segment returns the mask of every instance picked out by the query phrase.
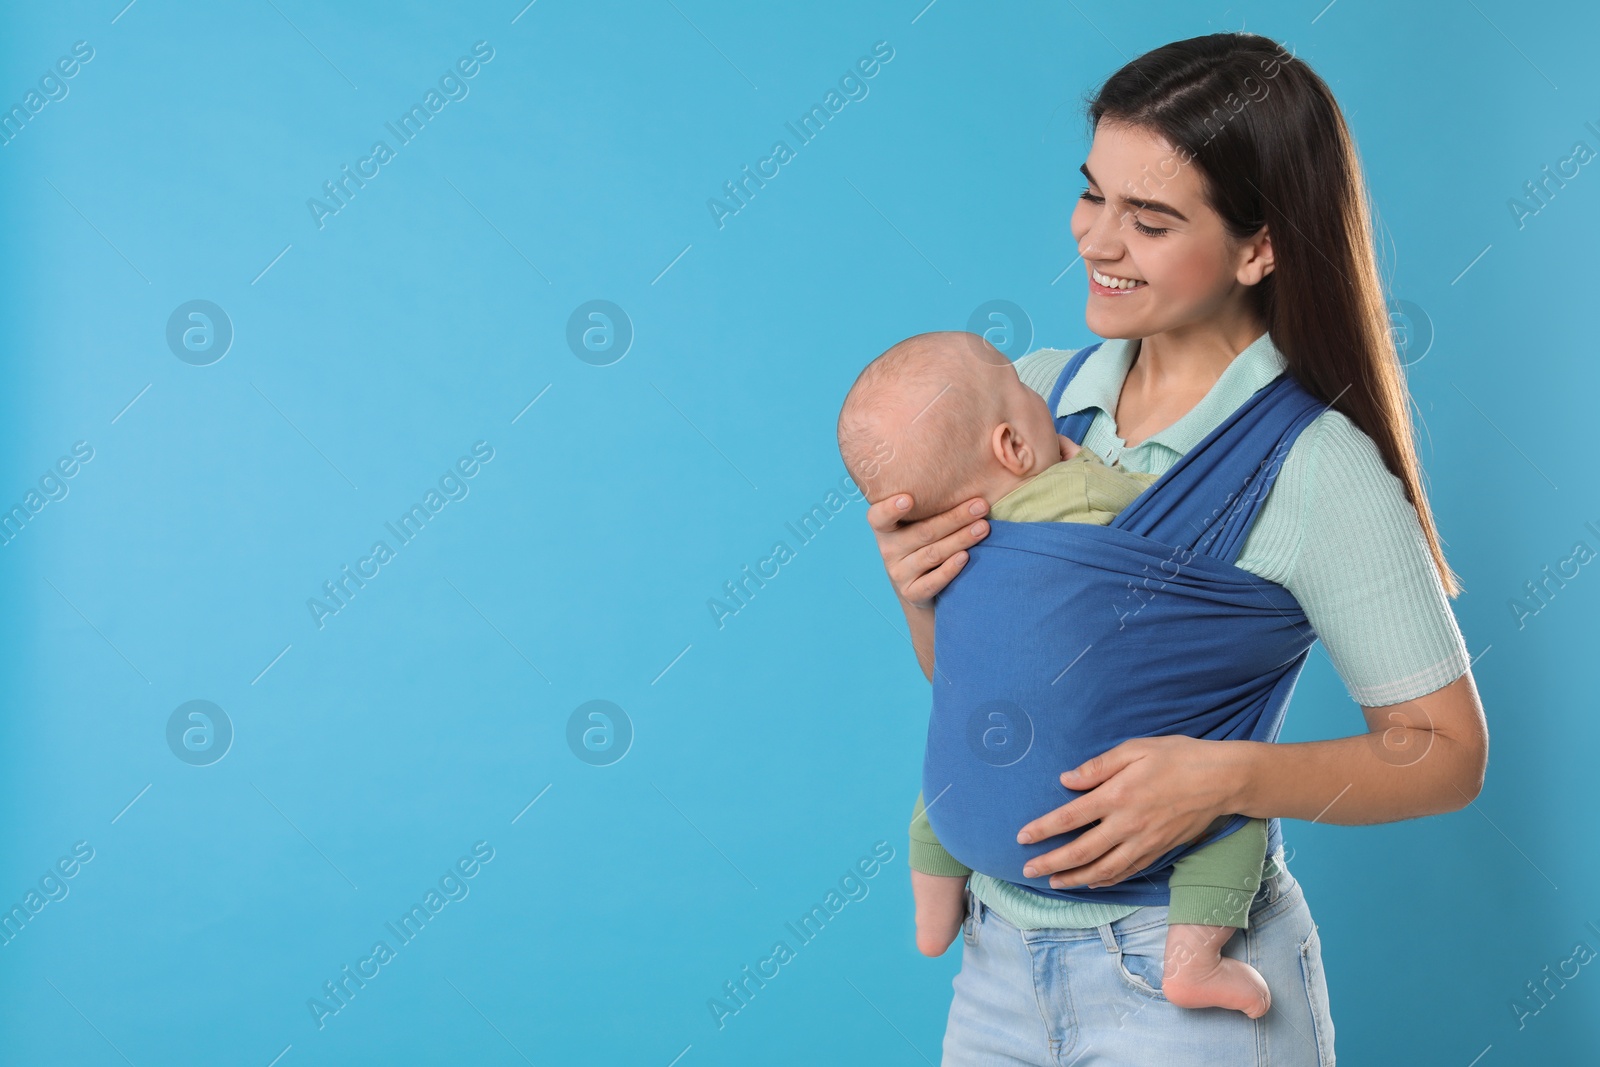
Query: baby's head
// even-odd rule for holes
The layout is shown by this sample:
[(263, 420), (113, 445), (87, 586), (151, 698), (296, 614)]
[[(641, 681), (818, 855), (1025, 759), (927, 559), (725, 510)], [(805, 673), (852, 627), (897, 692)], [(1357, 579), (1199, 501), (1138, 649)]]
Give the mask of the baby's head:
[(1045, 399), (1021, 382), (1009, 360), (975, 333), (949, 331), (921, 334), (897, 343), (866, 366), (846, 396), (838, 422), (839, 447), (848, 471), (870, 504), (900, 492), (910, 494), (914, 505), (901, 520), (908, 522), (938, 514), (975, 495), (992, 502), (1063, 458), (1063, 444)]

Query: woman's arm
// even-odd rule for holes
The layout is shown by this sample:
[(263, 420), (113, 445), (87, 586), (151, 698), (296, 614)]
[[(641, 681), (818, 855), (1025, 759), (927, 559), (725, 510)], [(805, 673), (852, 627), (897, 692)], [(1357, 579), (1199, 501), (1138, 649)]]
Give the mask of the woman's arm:
[(1379, 823), (1460, 810), (1480, 794), (1487, 762), (1488, 736), (1483, 710), (1470, 669), (1461, 678), (1427, 695), (1396, 705), (1362, 708), (1370, 733), (1331, 741), (1271, 745), (1246, 742), (1245, 760), (1254, 762), (1238, 798), (1244, 814), (1269, 811), (1279, 816), (1348, 825)]
[[(912, 508), (912, 498), (907, 494), (897, 494), (869, 505), (866, 519), (874, 532), (886, 570), (908, 623), (913, 648), (923, 673), (931, 682), (934, 668), (934, 598), (964, 568), (968, 549), (986, 536), (990, 526), (983, 519), (989, 504), (980, 497), (967, 500), (943, 513), (905, 525), (899, 518)], [(1069, 456), (1079, 447), (1067, 437), (1058, 435)]]
[(1142, 869), (1171, 848), (1198, 836), (1217, 816), (1233, 813), (1262, 818), (1285, 817), (1350, 825), (1392, 821), (1458, 810), (1477, 797), (1487, 762), (1487, 727), (1470, 669), (1457, 680), (1427, 695), (1397, 705), (1363, 708), (1370, 732), (1340, 739), (1299, 743), (1221, 742), (1173, 736), (1129, 740), (1061, 776), (1064, 786), (1089, 793), (1024, 826), (1018, 838), (1025, 843), (1095, 823), (1079, 838), (1030, 862), (1024, 873), (1030, 877), (1061, 872), (1050, 880), (1054, 887), (1111, 885)]
[(876, 537), (885, 568), (907, 620), (914, 651), (925, 677), (933, 678), (934, 597), (957, 575), (967, 560), (967, 549), (987, 535), (989, 527), (982, 517), (987, 511), (987, 501), (976, 497), (940, 514), (906, 525), (899, 520), (913, 505), (908, 494), (898, 494), (869, 505), (866, 518)]
[[(1487, 756), (1486, 726), (1462, 639), (1421, 533), (1417, 513), (1374, 445), (1346, 416), (1331, 410), (1320, 415), (1295, 443), (1256, 521), (1275, 545), (1288, 536), (1295, 547), (1288, 559), (1251, 555), (1254, 542), (1247, 540), (1239, 566), (1264, 572), (1295, 595), (1352, 697), (1362, 707), (1369, 732), (1352, 737), (1299, 744), (1197, 741), (1186, 737), (1141, 739), (1109, 751), (1081, 782), (1062, 782), (1090, 793), (1065, 806), (1082, 805), (1070, 822), (1079, 827), (1109, 813), (1064, 856), (1043, 861), (1041, 873), (1063, 872), (1059, 885), (1113, 884), (1195, 836), (1213, 817), (1230, 813), (1356, 824), (1398, 820), (1459, 809), (1479, 793)], [(1113, 784), (1112, 796), (1094, 800)]]
[(925, 677), (931, 681), (933, 677), (934, 608), (931, 603), (924, 606), (915, 605), (897, 593), (897, 598), (906, 617), (913, 647), (919, 665)]

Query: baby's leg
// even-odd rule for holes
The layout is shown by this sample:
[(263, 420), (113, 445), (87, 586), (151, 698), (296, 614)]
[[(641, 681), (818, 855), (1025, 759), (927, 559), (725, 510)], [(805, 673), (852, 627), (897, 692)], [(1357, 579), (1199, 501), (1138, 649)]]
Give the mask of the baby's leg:
[(1167, 1001), (1185, 1008), (1220, 1007), (1241, 1011), (1252, 1019), (1264, 1015), (1270, 1007), (1270, 991), (1260, 973), (1247, 963), (1223, 955), (1221, 951), (1236, 929), (1247, 927), (1249, 908), (1260, 885), (1265, 849), (1266, 823), (1253, 819), (1236, 832), (1194, 852), (1178, 862), (1169, 881), (1171, 897), (1162, 986)]
[(966, 913), (966, 888), (971, 870), (948, 853), (940, 843), (928, 820), (920, 791), (914, 806), (909, 833), (910, 847), (908, 861), (911, 871), (918, 950), (929, 957), (939, 956), (952, 944), (963, 923)]
[(968, 876), (943, 876), (930, 874), (913, 868), (911, 874), (915, 911), (917, 947), (924, 955), (932, 957), (941, 955), (953, 941), (960, 930), (966, 914), (965, 892), (968, 882)]

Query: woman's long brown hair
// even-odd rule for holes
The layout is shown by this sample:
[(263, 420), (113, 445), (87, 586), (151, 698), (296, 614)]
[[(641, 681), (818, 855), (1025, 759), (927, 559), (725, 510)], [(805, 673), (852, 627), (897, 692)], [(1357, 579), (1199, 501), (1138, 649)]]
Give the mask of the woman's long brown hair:
[(1242, 32), (1223, 32), (1171, 43), (1139, 56), (1112, 75), (1088, 103), (1091, 126), (1106, 120), (1155, 131), (1176, 147), (1179, 164), (1196, 164), (1210, 203), (1235, 238), (1251, 237), (1267, 225), (1274, 249), (1274, 270), (1252, 289), (1253, 299), (1292, 375), (1312, 394), (1339, 410), (1372, 439), (1413, 505), (1447, 595), (1459, 595), (1460, 583), (1446, 562), (1421, 479), (1406, 380), (1390, 333), (1388, 309), (1376, 259), (1369, 207), (1358, 156), (1343, 115), (1327, 85), (1310, 67), (1269, 38)]

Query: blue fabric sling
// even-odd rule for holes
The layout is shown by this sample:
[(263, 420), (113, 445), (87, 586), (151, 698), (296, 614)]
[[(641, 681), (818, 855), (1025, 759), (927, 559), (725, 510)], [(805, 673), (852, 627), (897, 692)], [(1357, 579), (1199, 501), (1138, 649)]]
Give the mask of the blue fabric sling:
[[(1051, 897), (1130, 905), (1167, 904), (1172, 863), (1246, 823), (1238, 814), (1205, 841), (1172, 849), (1139, 874), (1106, 888), (1052, 889), (1047, 877), (1024, 878), (1024, 862), (1075, 839), (1078, 830), (1025, 846), (1015, 842), (1019, 827), (1082, 794), (1061, 786), (1058, 775), (1132, 737), (1179, 734), (1205, 739), (1274, 741), (1315, 635), (1295, 598), (1282, 586), (1249, 573), (1233, 563), (1295, 437), (1326, 407), (1285, 372), (1263, 386), (1106, 525), (991, 520), (991, 530), (936, 601), (933, 699), (923, 773), (923, 791), (929, 823), (948, 853), (975, 870)], [(1056, 418), (1059, 432), (1079, 443), (1095, 415), (1092, 408)], [(1054, 414), (1065, 387), (1099, 343), (1075, 353), (1048, 398)], [(1282, 842), (1278, 820), (1269, 820), (1268, 854)]]

